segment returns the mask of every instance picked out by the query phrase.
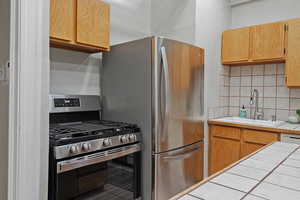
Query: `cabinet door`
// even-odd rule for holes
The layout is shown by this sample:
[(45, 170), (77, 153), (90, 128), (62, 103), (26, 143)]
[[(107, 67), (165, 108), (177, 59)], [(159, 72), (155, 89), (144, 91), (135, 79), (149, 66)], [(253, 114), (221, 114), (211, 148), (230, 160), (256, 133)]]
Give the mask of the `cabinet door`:
[(253, 143), (245, 142), (243, 144), (242, 142), (241, 153), (241, 158), (242, 158), (260, 149), (266, 145)]
[(242, 137), (241, 154), (241, 158), (250, 154), (256, 151), (266, 145), (279, 140), (279, 135), (276, 133), (266, 132), (262, 131), (248, 130), (246, 129), (242, 131)]
[(274, 23), (262, 25), (255, 26), (251, 28), (252, 46), (251, 60), (257, 61), (260, 60), (262, 61), (267, 60), (277, 60), (284, 59), (285, 37), (284, 23), (280, 22), (276, 23)]
[(72, 41), (74, 37), (74, 33), (75, 13), (75, 5), (74, 0), (51, 0), (50, 3), (50, 37), (54, 39), (56, 39), (68, 41)]
[(300, 52), (300, 19), (296, 19), (288, 22), (288, 34), (287, 49), (286, 70), (286, 86), (291, 87), (300, 87)]
[(223, 64), (239, 62), (246, 61), (248, 61), (249, 57), (250, 29), (248, 26), (247, 28), (243, 28), (231, 30), (226, 30), (228, 31), (223, 32), (222, 39), (222, 60)]
[(109, 48), (109, 5), (100, 0), (77, 0), (77, 35), (76, 42), (87, 45), (98, 47)]
[(233, 163), (239, 160), (240, 156), (240, 141), (216, 137), (212, 137), (211, 140), (210, 149), (211, 147), (210, 154), (210, 169), (209, 171), (210, 175), (215, 173), (223, 169)]

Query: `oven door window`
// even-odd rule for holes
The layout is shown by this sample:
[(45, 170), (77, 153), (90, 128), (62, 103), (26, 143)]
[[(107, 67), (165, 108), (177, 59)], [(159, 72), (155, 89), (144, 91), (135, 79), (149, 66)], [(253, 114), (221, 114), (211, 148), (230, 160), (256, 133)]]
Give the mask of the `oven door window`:
[(130, 154), (126, 156), (114, 159), (109, 161), (91, 165), (58, 174), (57, 179), (57, 200), (121, 200), (132, 200), (140, 197), (140, 153)]

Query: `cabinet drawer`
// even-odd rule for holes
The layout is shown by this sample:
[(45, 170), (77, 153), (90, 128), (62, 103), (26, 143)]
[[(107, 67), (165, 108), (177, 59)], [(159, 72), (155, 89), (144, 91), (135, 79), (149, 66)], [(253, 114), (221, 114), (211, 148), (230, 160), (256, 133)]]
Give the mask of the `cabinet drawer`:
[(235, 128), (222, 126), (211, 126), (211, 132), (212, 136), (217, 137), (227, 138), (229, 139), (240, 140), (241, 136), (240, 130), (239, 128)]
[(251, 130), (243, 130), (243, 141), (246, 142), (265, 145), (279, 140), (279, 135), (275, 133), (261, 131)]

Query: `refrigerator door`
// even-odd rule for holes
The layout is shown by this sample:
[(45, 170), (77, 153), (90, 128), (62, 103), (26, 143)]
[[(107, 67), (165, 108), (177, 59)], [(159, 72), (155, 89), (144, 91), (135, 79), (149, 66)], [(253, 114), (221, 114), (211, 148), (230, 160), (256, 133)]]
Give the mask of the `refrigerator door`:
[(156, 153), (164, 152), (194, 143), (203, 139), (203, 106), (204, 76), (204, 50), (198, 47), (176, 41), (160, 38), (156, 38), (154, 45), (155, 52), (154, 61), (155, 64), (152, 71), (153, 75), (152, 87), (153, 103), (154, 135), (153, 151)]
[(174, 196), (178, 193), (199, 182), (203, 179), (203, 144), (204, 143), (200, 142), (195, 144), (187, 146), (187, 147), (172, 151), (160, 154), (154, 154), (156, 166), (155, 179), (154, 200), (165, 200), (169, 199)]

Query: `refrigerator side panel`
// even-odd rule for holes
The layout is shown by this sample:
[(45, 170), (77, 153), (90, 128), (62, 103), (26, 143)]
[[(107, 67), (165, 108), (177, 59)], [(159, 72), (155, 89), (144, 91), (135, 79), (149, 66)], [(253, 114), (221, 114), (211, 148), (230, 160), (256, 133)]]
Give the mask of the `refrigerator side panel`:
[(204, 116), (203, 118), (204, 108), (203, 104), (204, 100), (204, 50), (198, 47), (176, 41), (161, 38), (157, 38), (156, 51), (157, 53), (152, 77), (153, 99), (153, 118), (155, 134), (153, 134), (153, 152), (158, 153), (165, 152), (186, 146), (202, 140), (204, 135)]
[(152, 189), (151, 179), (152, 173), (151, 168), (152, 164), (151, 155), (151, 144), (152, 140), (151, 135), (151, 78), (152, 56), (151, 42), (153, 38), (144, 39), (113, 46), (110, 52), (104, 53), (103, 60), (103, 66), (101, 70), (101, 89), (103, 110), (102, 113), (102, 118), (107, 120), (122, 121), (130, 123), (136, 123), (141, 127), (143, 136), (142, 169), (142, 192), (143, 200), (151, 200), (151, 187)]

